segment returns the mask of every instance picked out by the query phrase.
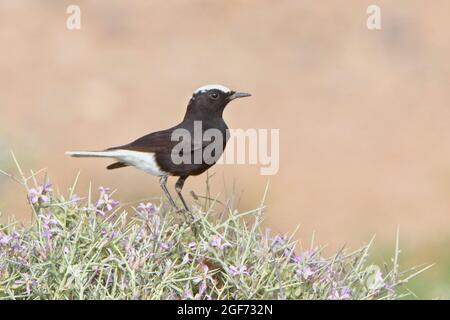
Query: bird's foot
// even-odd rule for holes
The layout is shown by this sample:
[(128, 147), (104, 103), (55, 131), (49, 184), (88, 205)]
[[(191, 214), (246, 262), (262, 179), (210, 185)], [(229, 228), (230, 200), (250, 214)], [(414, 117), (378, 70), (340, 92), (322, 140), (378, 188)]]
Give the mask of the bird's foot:
[(178, 214), (182, 214), (184, 216), (185, 222), (189, 224), (190, 223), (194, 222), (194, 217), (191, 211), (184, 208), (179, 208), (181, 209), (177, 209), (174, 211)]

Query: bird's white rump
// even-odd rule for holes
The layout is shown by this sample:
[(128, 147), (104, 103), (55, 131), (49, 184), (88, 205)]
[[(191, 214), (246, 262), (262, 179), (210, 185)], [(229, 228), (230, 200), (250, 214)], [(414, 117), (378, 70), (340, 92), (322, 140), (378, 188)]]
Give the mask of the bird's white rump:
[(120, 149), (115, 150), (97, 151), (76, 151), (66, 152), (66, 156), (67, 155), (74, 157), (92, 157), (113, 158), (119, 161), (124, 163), (135, 167), (138, 169), (155, 176), (166, 176), (169, 174), (163, 171), (162, 171), (156, 161), (154, 153), (128, 150)]

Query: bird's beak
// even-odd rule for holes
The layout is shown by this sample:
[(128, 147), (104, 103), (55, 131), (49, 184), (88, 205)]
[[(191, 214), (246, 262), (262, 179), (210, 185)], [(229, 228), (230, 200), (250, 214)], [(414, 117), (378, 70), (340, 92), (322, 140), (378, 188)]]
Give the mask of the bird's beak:
[(231, 101), (232, 100), (239, 98), (247, 97), (251, 96), (251, 94), (243, 92), (233, 92), (232, 95), (230, 95), (228, 99)]

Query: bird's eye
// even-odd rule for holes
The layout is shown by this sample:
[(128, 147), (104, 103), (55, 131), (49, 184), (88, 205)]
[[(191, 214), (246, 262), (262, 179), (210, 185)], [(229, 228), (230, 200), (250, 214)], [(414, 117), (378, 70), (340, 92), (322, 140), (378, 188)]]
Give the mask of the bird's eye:
[(211, 94), (209, 95), (212, 99), (217, 100), (219, 98), (219, 94), (216, 92), (211, 92), (213, 93), (209, 93)]

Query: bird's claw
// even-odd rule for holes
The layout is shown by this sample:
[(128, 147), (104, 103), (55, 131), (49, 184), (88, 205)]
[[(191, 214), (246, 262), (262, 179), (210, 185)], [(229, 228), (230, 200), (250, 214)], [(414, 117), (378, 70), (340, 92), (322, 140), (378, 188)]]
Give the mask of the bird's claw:
[(183, 214), (184, 217), (187, 223), (191, 222), (191, 223), (195, 221), (195, 219), (191, 211), (184, 208), (180, 208), (182, 209), (176, 209), (175, 213), (176, 212), (178, 214)]

